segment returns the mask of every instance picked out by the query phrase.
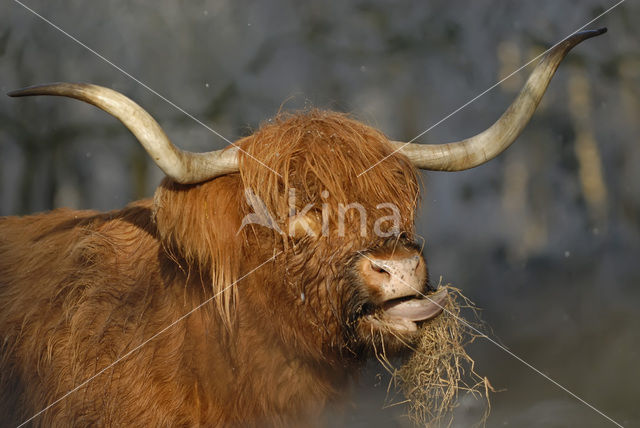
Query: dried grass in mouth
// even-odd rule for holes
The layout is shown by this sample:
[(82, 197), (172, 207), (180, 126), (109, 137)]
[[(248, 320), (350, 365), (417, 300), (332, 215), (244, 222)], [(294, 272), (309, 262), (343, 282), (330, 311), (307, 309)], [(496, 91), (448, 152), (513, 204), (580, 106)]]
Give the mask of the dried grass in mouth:
[(401, 368), (392, 372), (392, 380), (404, 393), (409, 409), (409, 419), (418, 426), (449, 426), (453, 421), (453, 411), (461, 395), (470, 394), (477, 400), (486, 401), (486, 409), (478, 424), (483, 424), (490, 410), (489, 392), (493, 390), (487, 378), (479, 375), (475, 370), (473, 359), (466, 353), (464, 346), (472, 342), (479, 334), (469, 327), (476, 325), (460, 318), (461, 308), (470, 308), (477, 320), (476, 307), (458, 289), (448, 286), (449, 298), (442, 314), (421, 326), (420, 336), (415, 345), (415, 352)]

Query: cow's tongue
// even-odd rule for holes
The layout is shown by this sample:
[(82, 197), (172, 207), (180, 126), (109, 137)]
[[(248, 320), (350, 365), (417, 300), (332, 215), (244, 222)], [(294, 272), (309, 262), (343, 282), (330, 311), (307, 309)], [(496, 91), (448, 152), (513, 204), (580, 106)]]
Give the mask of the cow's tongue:
[(385, 314), (391, 318), (413, 321), (424, 321), (435, 317), (440, 314), (446, 303), (448, 295), (446, 290), (442, 289), (436, 293), (427, 296), (423, 299), (415, 299), (399, 302), (394, 302), (390, 303), (384, 307)]

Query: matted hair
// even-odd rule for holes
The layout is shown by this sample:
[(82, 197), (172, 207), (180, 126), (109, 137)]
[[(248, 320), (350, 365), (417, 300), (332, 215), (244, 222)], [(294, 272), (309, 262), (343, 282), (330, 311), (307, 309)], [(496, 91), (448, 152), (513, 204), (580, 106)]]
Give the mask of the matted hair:
[[(381, 132), (342, 113), (314, 109), (295, 113), (282, 113), (265, 123), (251, 135), (239, 140), (239, 175), (233, 174), (196, 185), (180, 185), (166, 178), (155, 194), (155, 218), (159, 232), (168, 251), (184, 258), (188, 266), (197, 263), (210, 274), (217, 307), (228, 325), (232, 324), (234, 300), (238, 297), (234, 287), (228, 287), (240, 277), (240, 263), (257, 240), (270, 239), (262, 245), (287, 249), (291, 237), (286, 233), (259, 230), (254, 224), (240, 232), (242, 218), (252, 212), (244, 197), (244, 189), (250, 189), (263, 203), (283, 231), (287, 231), (290, 212), (289, 191), (295, 188), (297, 209), (311, 203), (316, 205), (309, 215), (320, 218), (320, 205), (328, 207), (330, 228), (336, 231), (338, 205), (357, 202), (370, 212), (377, 210), (379, 205), (391, 202), (400, 210), (401, 230), (412, 231), (419, 192), (416, 170), (405, 156), (393, 153), (393, 148)], [(365, 247), (367, 240), (359, 235), (359, 219), (356, 212), (348, 212), (345, 221), (349, 235), (340, 241), (352, 247)], [(382, 159), (381, 165), (359, 175)], [(371, 231), (373, 219), (369, 218), (367, 226)]]
[[(406, 230), (412, 229), (415, 211), (419, 196), (416, 170), (406, 157), (396, 153), (386, 137), (379, 131), (356, 120), (343, 113), (313, 109), (307, 111), (292, 113), (282, 113), (262, 126), (252, 135), (238, 142), (244, 151), (240, 152), (240, 173), (244, 187), (250, 189), (263, 201), (270, 212), (276, 215), (278, 221), (284, 221), (289, 214), (288, 196), (291, 188), (296, 190), (298, 208), (310, 203), (329, 204), (331, 214), (337, 213), (337, 204), (359, 203), (366, 209), (375, 210), (378, 204), (392, 202), (398, 207)], [(360, 175), (379, 162), (380, 165)], [(335, 222), (335, 215), (330, 219)]]

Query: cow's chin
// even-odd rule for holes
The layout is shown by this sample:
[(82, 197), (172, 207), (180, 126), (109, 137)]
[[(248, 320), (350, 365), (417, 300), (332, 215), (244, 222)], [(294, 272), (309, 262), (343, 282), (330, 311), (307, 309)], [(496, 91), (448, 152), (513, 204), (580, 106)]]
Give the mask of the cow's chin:
[(448, 297), (447, 291), (443, 289), (425, 296), (396, 299), (387, 301), (375, 307), (361, 318), (360, 329), (360, 335), (371, 338), (374, 345), (378, 343), (391, 349), (399, 349), (406, 348), (418, 338), (421, 325), (439, 316), (444, 310)]

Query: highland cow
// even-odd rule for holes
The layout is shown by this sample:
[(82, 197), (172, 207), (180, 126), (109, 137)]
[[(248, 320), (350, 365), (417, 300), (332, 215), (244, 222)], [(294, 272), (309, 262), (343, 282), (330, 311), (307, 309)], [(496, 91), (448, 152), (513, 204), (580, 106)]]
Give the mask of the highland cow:
[[(117, 117), (131, 130), (167, 176), (151, 199), (135, 202), (121, 210), (106, 213), (61, 209), (33, 216), (0, 218), (0, 419), (5, 426), (27, 422), (40, 426), (94, 425), (135, 426), (278, 426), (308, 424), (330, 402), (337, 399), (359, 367), (382, 346), (389, 355), (402, 355), (449, 301), (446, 292), (429, 286), (426, 264), (415, 241), (414, 224), (419, 189), (416, 168), (455, 171), (478, 166), (499, 154), (513, 142), (532, 115), (561, 59), (576, 43), (603, 31), (590, 31), (574, 35), (551, 50), (534, 71), (518, 98), (490, 129), (462, 142), (431, 146), (390, 142), (382, 133), (343, 114), (316, 110), (279, 116), (226, 150), (202, 154), (183, 152), (173, 146), (156, 122), (131, 100), (111, 90), (88, 84), (52, 84), (15, 91), (11, 96), (56, 95), (76, 98), (93, 104)], [(265, 225), (242, 220), (256, 217), (270, 220)], [(343, 209), (356, 201), (363, 211)], [(261, 209), (247, 197), (248, 188)], [(292, 189), (297, 193), (293, 207), (290, 198)]]

